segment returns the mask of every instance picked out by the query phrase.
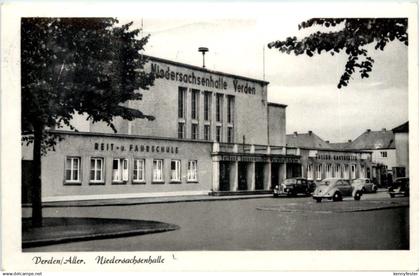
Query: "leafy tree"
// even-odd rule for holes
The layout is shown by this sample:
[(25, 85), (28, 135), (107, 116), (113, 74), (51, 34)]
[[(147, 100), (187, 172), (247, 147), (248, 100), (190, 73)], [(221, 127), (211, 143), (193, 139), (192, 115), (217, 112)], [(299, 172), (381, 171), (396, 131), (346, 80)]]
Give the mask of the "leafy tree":
[(129, 108), (126, 102), (132, 100), (141, 100), (142, 96), (137, 89), (147, 90), (153, 83), (154, 76), (142, 70), (147, 60), (140, 52), (148, 40), (148, 36), (138, 39), (139, 29), (130, 30), (131, 23), (120, 26), (117, 19), (109, 18), (23, 18), (21, 22), (21, 42), (22, 130), (22, 140), (28, 143), (33, 142), (33, 166), (32, 225), (42, 226), (41, 179), (41, 156), (54, 147), (59, 136), (48, 130), (66, 126), (77, 131), (70, 123), (75, 114), (86, 114), (92, 122), (104, 121), (116, 132), (113, 122), (115, 115), (130, 120), (137, 118), (155, 119), (137, 110)]
[(373, 66), (374, 60), (370, 55), (365, 46), (375, 42), (375, 50), (384, 50), (386, 44), (396, 39), (408, 46), (408, 41), (407, 26), (408, 22), (407, 18), (313, 18), (300, 24), (298, 29), (304, 29), (316, 26), (320, 26), (326, 28), (335, 28), (335, 31), (325, 32), (317, 31), (300, 40), (295, 37), (289, 37), (282, 41), (275, 41), (268, 44), (269, 48), (276, 48), (283, 53), (299, 55), (306, 54), (311, 57), (315, 54), (322, 54), (324, 51), (333, 55), (344, 50), (348, 57), (347, 62), (343, 73), (338, 84), (339, 89), (343, 86), (347, 86), (353, 73), (357, 70), (360, 74), (361, 78), (368, 78)]

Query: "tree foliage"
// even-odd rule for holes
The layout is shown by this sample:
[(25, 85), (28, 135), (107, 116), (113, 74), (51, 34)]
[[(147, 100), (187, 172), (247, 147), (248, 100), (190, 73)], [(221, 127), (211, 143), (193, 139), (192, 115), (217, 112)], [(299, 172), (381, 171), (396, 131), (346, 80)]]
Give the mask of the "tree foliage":
[(344, 72), (341, 76), (338, 85), (338, 89), (347, 86), (352, 76), (357, 70), (362, 78), (368, 78), (374, 64), (374, 60), (368, 51), (365, 46), (373, 43), (375, 50), (384, 50), (385, 46), (390, 42), (396, 40), (408, 45), (408, 41), (407, 26), (408, 22), (407, 18), (313, 18), (300, 24), (298, 29), (304, 29), (316, 26), (327, 28), (334, 28), (334, 31), (325, 32), (317, 31), (300, 40), (295, 37), (289, 37), (282, 41), (275, 41), (268, 44), (268, 48), (276, 48), (283, 53), (299, 55), (305, 54), (311, 57), (315, 54), (329, 53), (333, 55), (344, 51), (348, 57), (345, 67)]
[(132, 23), (119, 25), (117, 20), (112, 18), (23, 18), (21, 22), (21, 74), (22, 112), (21, 120), (23, 141), (33, 142), (32, 217), (32, 226), (42, 226), (41, 177), (41, 155), (54, 146), (59, 136), (48, 130), (66, 126), (75, 130), (71, 123), (74, 114), (85, 114), (93, 122), (105, 121), (114, 131), (113, 118), (117, 116), (130, 120), (137, 118), (154, 119), (153, 116), (144, 114), (139, 110), (129, 108), (127, 102), (131, 100), (141, 100), (142, 96), (138, 89), (146, 90), (153, 84), (154, 76), (143, 70), (147, 59), (140, 53), (147, 42), (148, 37), (138, 39), (139, 29), (130, 30)]
[[(40, 125), (44, 130), (56, 128), (66, 125), (72, 129), (71, 120), (75, 114), (86, 114), (92, 122), (104, 121), (116, 132), (112, 120), (116, 115), (128, 120), (139, 118), (153, 119), (153, 116), (145, 115), (141, 111), (129, 108), (124, 103), (130, 100), (141, 100), (141, 94), (138, 89), (147, 90), (153, 82), (153, 75), (146, 73), (143, 69), (146, 59), (140, 52), (147, 42), (148, 37), (137, 39), (140, 30), (130, 30), (131, 23), (119, 26), (117, 20), (112, 18), (23, 18), (21, 26), (22, 94), (22, 130), (33, 132), (35, 125)], [(43, 131), (42, 145), (43, 152), (55, 144), (56, 135)], [(32, 139), (32, 136), (24, 136), (25, 140)]]

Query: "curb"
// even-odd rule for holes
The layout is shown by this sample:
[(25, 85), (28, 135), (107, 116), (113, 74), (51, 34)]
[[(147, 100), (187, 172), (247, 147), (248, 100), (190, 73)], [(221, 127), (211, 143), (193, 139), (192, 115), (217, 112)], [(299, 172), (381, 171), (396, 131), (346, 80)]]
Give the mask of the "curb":
[(38, 240), (22, 241), (22, 249), (27, 248), (43, 246), (57, 244), (80, 241), (96, 240), (99, 239), (115, 238), (133, 236), (138, 235), (142, 235), (172, 231), (180, 229), (178, 225), (167, 224), (167, 226), (165, 227), (149, 229), (138, 229), (106, 233), (102, 233), (87, 235), (81, 235), (70, 237), (62, 237), (51, 239), (42, 239)]
[[(272, 194), (259, 194), (261, 195), (239, 196), (232, 197), (226, 196), (221, 196), (205, 198), (193, 198), (173, 199), (150, 201), (150, 202), (138, 200), (140, 201), (126, 202), (101, 202), (97, 203), (93, 202), (89, 203), (83, 203), (83, 201), (72, 203), (61, 202), (53, 203), (43, 203), (42, 207), (45, 208), (70, 207), (89, 207), (112, 206), (123, 206), (134, 205), (157, 204), (177, 203), (188, 202), (192, 202), (215, 201), (238, 200), (244, 200), (248, 199), (261, 198), (272, 197)], [(22, 207), (27, 208), (31, 208), (31, 204), (22, 204)]]

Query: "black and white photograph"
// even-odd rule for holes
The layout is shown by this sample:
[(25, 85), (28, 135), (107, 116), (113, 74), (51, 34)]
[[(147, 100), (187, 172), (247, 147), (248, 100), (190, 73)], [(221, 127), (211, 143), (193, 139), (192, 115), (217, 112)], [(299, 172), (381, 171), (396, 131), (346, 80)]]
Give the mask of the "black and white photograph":
[[(195, 258), (208, 263), (195, 270), (351, 270), (418, 271), (418, 157), (418, 40), (417, 3), (373, 3), (362, 5), (303, 4), (279, 3), (145, 3), (138, 2), (132, 7), (128, 3), (117, 5), (68, 6), (46, 5), (45, 11), (33, 11), (29, 5), (3, 7), (2, 12), (2, 224), (3, 266), (16, 270), (11, 255), (18, 256), (31, 271), (74, 270), (77, 266), (101, 270), (114, 266), (124, 270), (193, 270), (188, 263)], [(295, 254), (305, 256), (287, 263)], [(15, 252), (8, 256), (6, 246)], [(257, 260), (250, 264), (254, 253)]]

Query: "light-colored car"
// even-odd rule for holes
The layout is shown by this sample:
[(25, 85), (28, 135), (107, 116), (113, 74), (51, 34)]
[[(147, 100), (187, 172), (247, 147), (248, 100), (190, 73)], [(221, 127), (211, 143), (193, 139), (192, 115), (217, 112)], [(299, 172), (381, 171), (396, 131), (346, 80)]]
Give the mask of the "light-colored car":
[(364, 193), (376, 193), (377, 191), (377, 186), (368, 178), (359, 178), (352, 181), (352, 185), (361, 185), (363, 186), (362, 191)]
[(359, 184), (351, 185), (349, 181), (345, 179), (337, 178), (326, 178), (319, 183), (313, 194), (313, 199), (320, 203), (323, 199), (327, 199), (335, 201), (342, 201), (343, 197), (352, 197), (356, 200), (360, 200), (363, 193), (362, 191), (363, 185)]

